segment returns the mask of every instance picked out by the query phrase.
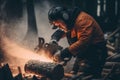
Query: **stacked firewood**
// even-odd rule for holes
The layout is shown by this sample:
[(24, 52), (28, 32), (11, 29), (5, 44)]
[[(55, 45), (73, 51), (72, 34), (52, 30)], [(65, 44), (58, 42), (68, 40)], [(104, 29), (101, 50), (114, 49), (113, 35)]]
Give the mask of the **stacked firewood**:
[(120, 73), (120, 54), (115, 54), (117, 55), (112, 56), (107, 59), (107, 63), (106, 61), (104, 68), (103, 69), (102, 75), (103, 73), (104, 80), (109, 80), (107, 79), (114, 80), (120, 80), (120, 75), (119, 77)]

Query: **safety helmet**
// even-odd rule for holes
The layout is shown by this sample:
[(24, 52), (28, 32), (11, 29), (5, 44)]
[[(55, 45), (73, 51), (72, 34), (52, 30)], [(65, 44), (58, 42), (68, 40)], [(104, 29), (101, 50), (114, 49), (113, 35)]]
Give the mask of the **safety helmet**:
[(50, 22), (56, 20), (60, 19), (64, 21), (67, 21), (69, 19), (69, 15), (66, 8), (58, 6), (54, 7), (53, 7), (49, 10), (48, 14), (48, 18)]

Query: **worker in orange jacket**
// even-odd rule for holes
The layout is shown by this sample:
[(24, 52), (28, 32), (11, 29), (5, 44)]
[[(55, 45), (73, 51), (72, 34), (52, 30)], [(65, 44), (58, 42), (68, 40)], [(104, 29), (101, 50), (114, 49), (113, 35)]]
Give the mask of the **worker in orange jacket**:
[(59, 35), (53, 37), (54, 40), (55, 38), (57, 42), (58, 41), (64, 36), (66, 36), (69, 44), (70, 44), (70, 46), (64, 49), (60, 52), (60, 58), (63, 59), (67, 58), (67, 57), (71, 58), (72, 56), (76, 56), (78, 58), (82, 58), (88, 66), (84, 71), (84, 74), (87, 75), (92, 74), (94, 79), (98, 79), (101, 78), (101, 72), (105, 62), (106, 56), (107, 58), (107, 53), (106, 42), (104, 38), (104, 34), (99, 25), (94, 18), (85, 12), (81, 10), (82, 9), (76, 7), (72, 9), (68, 9), (63, 7), (57, 6), (58, 7), (52, 7), (49, 11), (48, 13), (48, 17), (50, 22), (54, 27), (55, 28), (59, 28), (59, 30), (62, 30), (58, 32), (62, 32), (62, 36), (58, 37)]

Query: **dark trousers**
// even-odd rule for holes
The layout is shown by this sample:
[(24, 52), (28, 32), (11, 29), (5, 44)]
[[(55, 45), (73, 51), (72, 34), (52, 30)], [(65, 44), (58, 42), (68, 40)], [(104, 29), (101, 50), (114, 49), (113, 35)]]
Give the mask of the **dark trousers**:
[(77, 72), (79, 69), (79, 64), (81, 60), (84, 60), (85, 65), (85, 69), (84, 67), (83, 71), (85, 75), (90, 74), (92, 74), (94, 78), (100, 78), (101, 77), (101, 73), (107, 57), (108, 56), (107, 52), (106, 43), (105, 42), (102, 42), (92, 45), (89, 46), (84, 53), (81, 53), (76, 56), (76, 58), (73, 68), (73, 70)]

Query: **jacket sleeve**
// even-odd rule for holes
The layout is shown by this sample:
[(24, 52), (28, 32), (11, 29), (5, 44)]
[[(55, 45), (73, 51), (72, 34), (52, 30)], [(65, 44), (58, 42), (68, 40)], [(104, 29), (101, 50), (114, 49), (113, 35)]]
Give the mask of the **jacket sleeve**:
[(51, 39), (52, 40), (58, 41), (65, 35), (64, 31), (63, 31), (59, 29), (57, 30), (52, 34)]
[(77, 24), (76, 26), (76, 30), (78, 41), (77, 41), (70, 46), (69, 45), (69, 50), (73, 55), (77, 55), (79, 53), (84, 52), (87, 47), (87, 46), (91, 40), (91, 38), (93, 31), (93, 25), (92, 27), (93, 21), (87, 17), (83, 17), (85, 18), (81, 18)]

